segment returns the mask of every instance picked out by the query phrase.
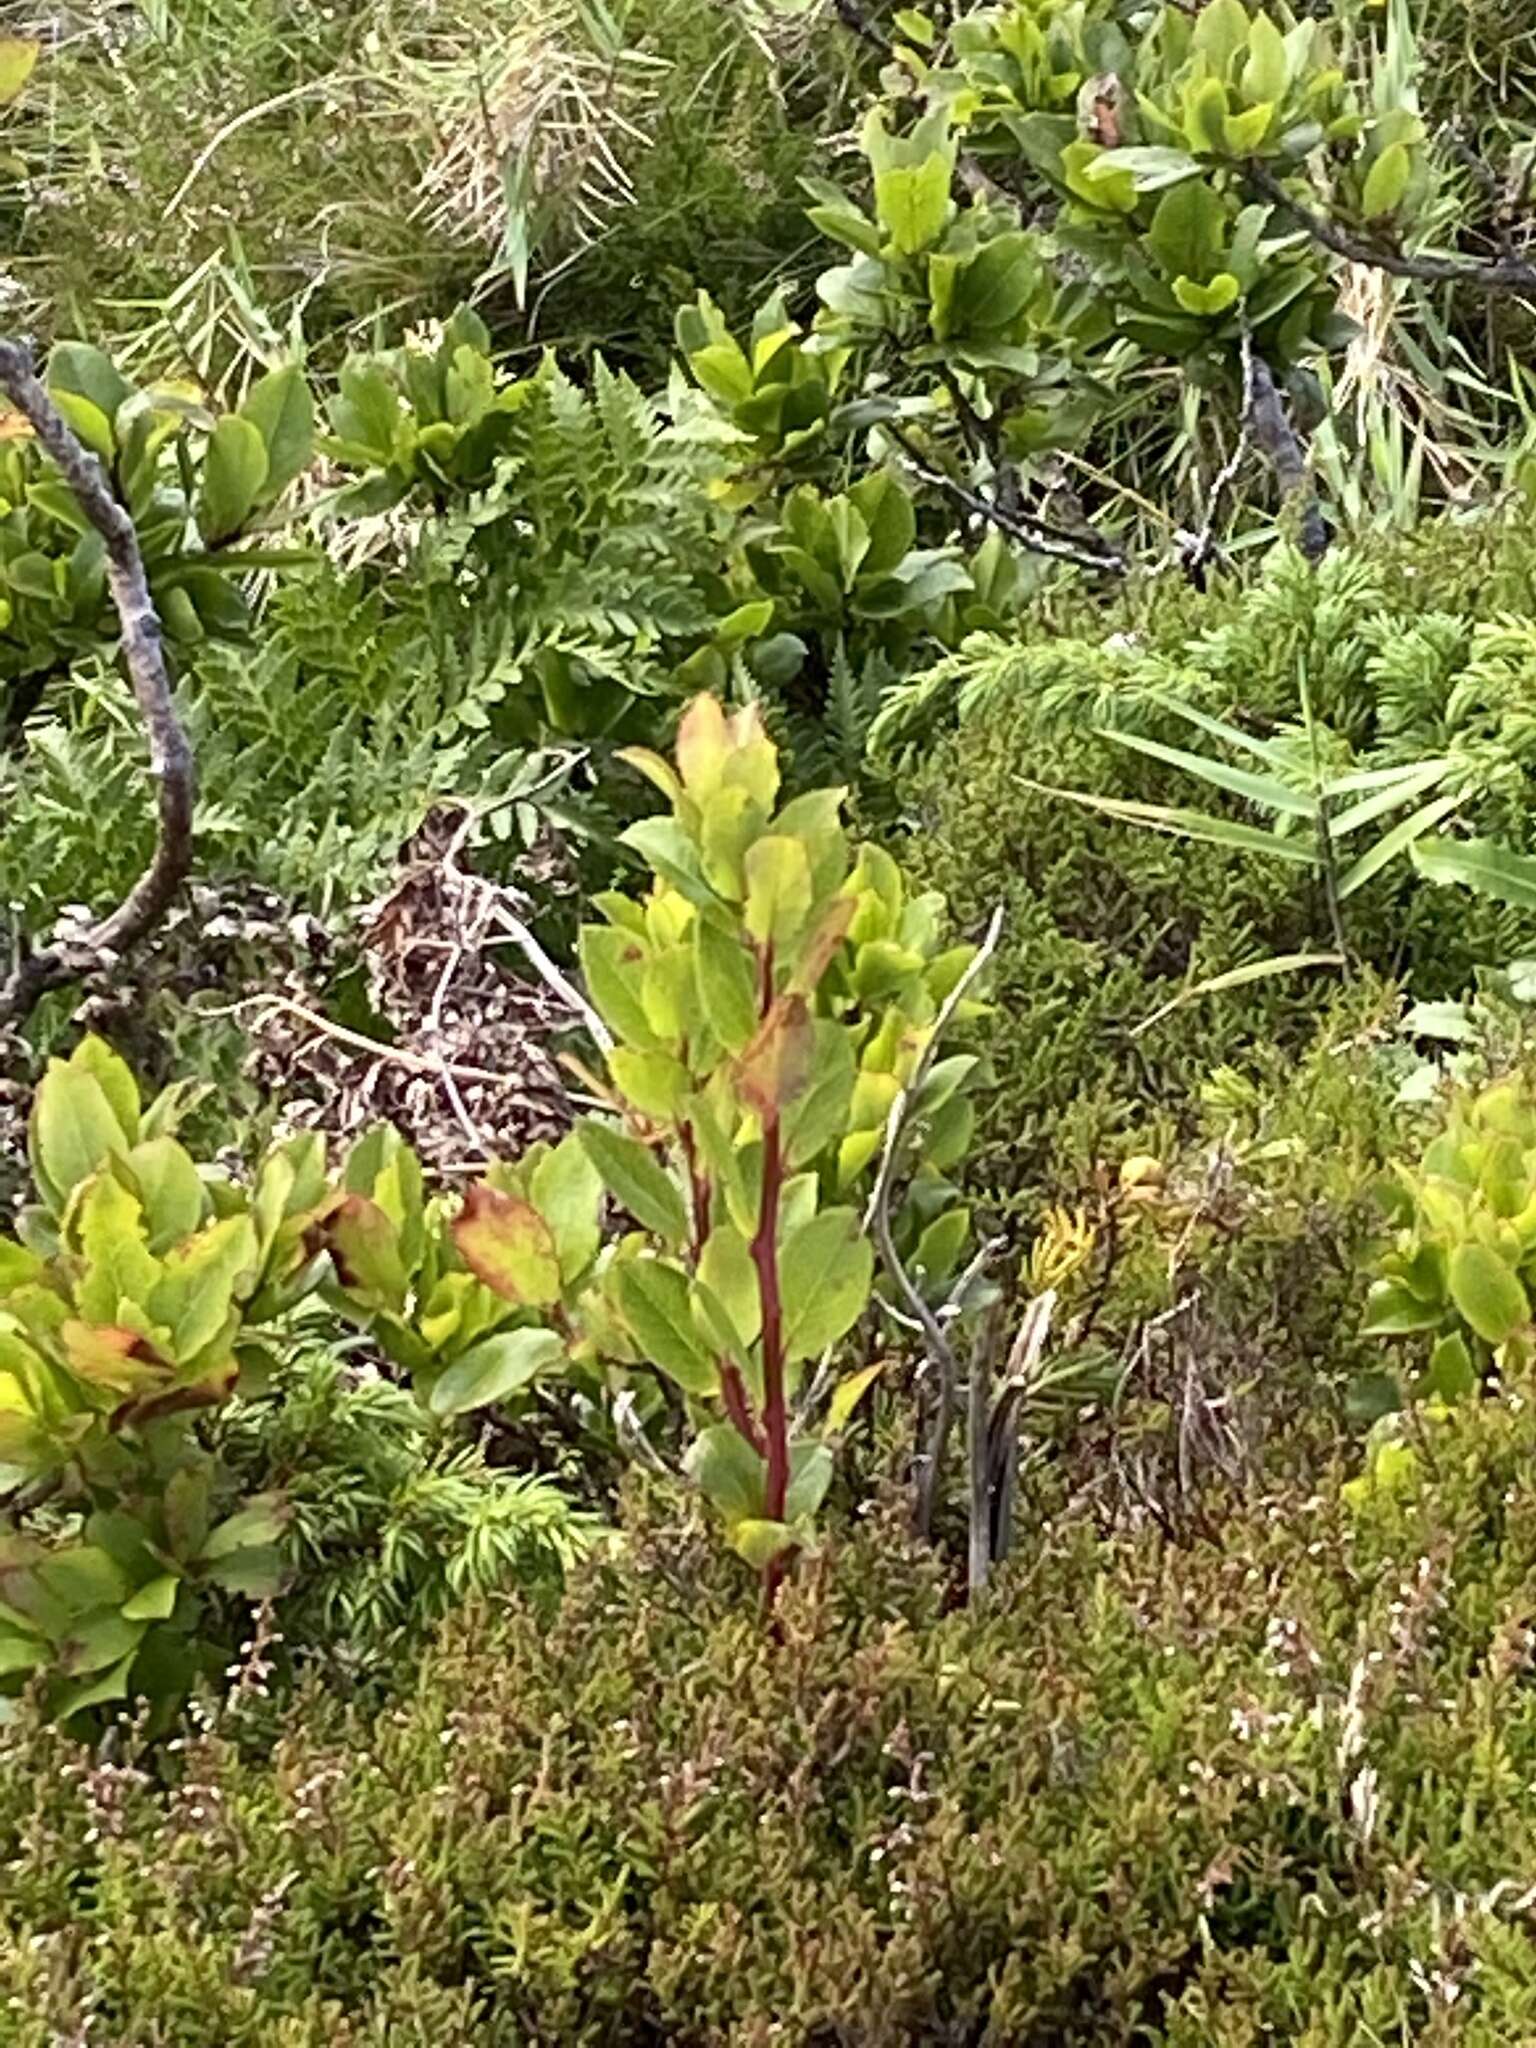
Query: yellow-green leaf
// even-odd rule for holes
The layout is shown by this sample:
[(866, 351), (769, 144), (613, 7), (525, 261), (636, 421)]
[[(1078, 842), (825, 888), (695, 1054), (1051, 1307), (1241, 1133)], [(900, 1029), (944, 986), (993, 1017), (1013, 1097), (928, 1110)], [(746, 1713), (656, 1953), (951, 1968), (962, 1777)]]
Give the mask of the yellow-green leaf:
[(56, 1214), (60, 1214), (71, 1193), (112, 1155), (125, 1153), (129, 1147), (121, 1123), (97, 1078), (74, 1061), (68, 1063), (52, 1060), (36, 1097), (29, 1133), (31, 1160), (40, 1191)]
[(1248, 54), (1240, 74), (1240, 90), (1249, 103), (1275, 103), (1284, 93), (1290, 76), (1285, 35), (1261, 8), (1255, 14), (1248, 29)]
[(700, 1007), (713, 1032), (728, 1051), (739, 1052), (750, 1042), (759, 1022), (756, 964), (747, 948), (734, 933), (701, 919), (696, 922), (693, 941), (696, 982)]
[(708, 1397), (718, 1392), (718, 1370), (692, 1319), (688, 1278), (679, 1268), (654, 1258), (633, 1258), (614, 1269), (614, 1288), (618, 1309), (645, 1358), (693, 1396)]
[(168, 1619), (174, 1607), (182, 1580), (176, 1574), (164, 1574), (151, 1580), (124, 1602), (121, 1609), (122, 1616), (129, 1621), (150, 1621)]
[(1470, 1241), (1457, 1246), (1450, 1257), (1449, 1286), (1454, 1305), (1473, 1330), (1492, 1346), (1501, 1344), (1530, 1319), (1530, 1305), (1522, 1282), (1507, 1261), (1486, 1245)]
[(681, 1100), (689, 1085), (688, 1072), (676, 1058), (660, 1051), (640, 1051), (617, 1046), (608, 1056), (609, 1071), (626, 1100), (646, 1117), (664, 1121), (674, 1120)]
[(1412, 159), (1408, 148), (1401, 142), (1394, 142), (1384, 149), (1371, 166), (1366, 178), (1362, 195), (1362, 215), (1368, 219), (1377, 219), (1394, 212), (1405, 196), (1412, 176)]
[(826, 1417), (826, 1429), (829, 1434), (836, 1435), (845, 1428), (865, 1395), (883, 1371), (888, 1361), (881, 1359), (838, 1381), (829, 1402)]
[(213, 545), (236, 534), (246, 521), (257, 502), (268, 475), (269, 457), (261, 431), (251, 420), (231, 414), (218, 421), (207, 445), (197, 512), (198, 527), (206, 544)]
[(756, 1341), (761, 1331), (761, 1306), (758, 1273), (745, 1237), (731, 1223), (720, 1223), (711, 1233), (700, 1260), (697, 1276), (725, 1312), (736, 1341), (731, 1349), (736, 1352), (746, 1352)]
[(1201, 317), (1215, 317), (1225, 312), (1238, 298), (1240, 290), (1238, 278), (1224, 271), (1203, 286), (1186, 277), (1175, 279), (1173, 286), (1174, 297), (1185, 311)]
[(792, 1233), (780, 1248), (780, 1289), (785, 1306), (784, 1333), (786, 1359), (791, 1362), (818, 1354), (847, 1333), (867, 1305), (873, 1274), (873, 1253), (856, 1211), (848, 1207), (825, 1210)]
[(643, 999), (643, 972), (650, 956), (648, 944), (634, 932), (613, 926), (583, 926), (578, 941), (579, 959), (588, 995), (612, 1033), (629, 1044), (644, 1049), (654, 1046), (657, 1038), (646, 1015)]
[(596, 1256), (600, 1245), (599, 1213), (602, 1195), (602, 1180), (576, 1133), (571, 1132), (536, 1166), (528, 1186), (533, 1202), (552, 1232), (564, 1282), (568, 1285), (576, 1280)]
[(755, 1569), (762, 1570), (781, 1554), (796, 1547), (796, 1538), (786, 1524), (765, 1519), (748, 1518), (737, 1521), (730, 1526), (728, 1538), (731, 1548)]
[(745, 923), (752, 936), (759, 941), (783, 946), (798, 935), (812, 907), (813, 889), (809, 858), (802, 840), (771, 833), (757, 840), (746, 852), (744, 866), (746, 885)]
[(40, 43), (32, 38), (0, 37), (0, 106), (9, 105), (20, 96), (35, 68), (40, 52)]
[(1184, 103), (1184, 133), (1190, 149), (1200, 154), (1221, 155), (1226, 149), (1225, 130), (1228, 104), (1226, 90), (1218, 79), (1208, 76), (1186, 88)]
[(289, 365), (267, 373), (253, 383), (241, 407), (240, 416), (255, 426), (261, 437), (266, 456), (266, 469), (258, 490), (257, 503), (270, 504), (308, 466), (314, 454), (315, 427), (313, 399), (307, 382), (297, 365)]
[(916, 255), (938, 239), (948, 217), (950, 208), (949, 190), (954, 167), (954, 149), (944, 148), (935, 151), (919, 164), (892, 165), (876, 173), (874, 184), (876, 213), (897, 255)]

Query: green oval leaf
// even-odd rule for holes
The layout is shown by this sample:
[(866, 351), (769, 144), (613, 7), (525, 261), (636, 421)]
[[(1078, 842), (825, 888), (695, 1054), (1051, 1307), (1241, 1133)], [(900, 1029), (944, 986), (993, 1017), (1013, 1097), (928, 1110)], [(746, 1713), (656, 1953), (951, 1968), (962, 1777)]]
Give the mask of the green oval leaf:
[(431, 1389), (428, 1404), (434, 1414), (446, 1418), (503, 1401), (532, 1382), (542, 1372), (556, 1366), (564, 1357), (564, 1345), (554, 1332), (538, 1327), (499, 1333), (480, 1342), (444, 1370)]
[(596, 1120), (586, 1118), (577, 1127), (580, 1141), (611, 1195), (646, 1229), (654, 1232), (673, 1248), (683, 1245), (689, 1225), (682, 1192), (647, 1147), (629, 1135)]
[(1412, 159), (1407, 146), (1401, 142), (1392, 142), (1376, 159), (1366, 177), (1362, 195), (1362, 213), (1366, 219), (1377, 219), (1395, 211), (1405, 196), (1412, 176)]
[(314, 455), (315, 421), (313, 398), (303, 374), (295, 364), (265, 374), (252, 385), (240, 409), (240, 417), (257, 428), (266, 453), (266, 471), (259, 488), (258, 503), (269, 504), (308, 466)]
[(700, 1007), (716, 1035), (729, 1051), (740, 1052), (751, 1039), (758, 1025), (758, 990), (753, 960), (745, 945), (733, 933), (700, 919), (694, 931), (694, 959)]
[(655, 1258), (636, 1258), (615, 1269), (614, 1288), (618, 1308), (646, 1359), (693, 1396), (708, 1397), (718, 1393), (718, 1371), (695, 1327), (691, 1311), (689, 1282), (681, 1269)]
[(1476, 1243), (1463, 1243), (1451, 1255), (1448, 1284), (1455, 1307), (1474, 1331), (1492, 1346), (1503, 1343), (1530, 1318), (1530, 1307), (1524, 1286), (1507, 1261), (1489, 1247)]
[(268, 453), (260, 430), (248, 419), (231, 414), (217, 422), (206, 451), (197, 512), (198, 526), (206, 544), (213, 545), (239, 532), (258, 500), (268, 474)]
[(867, 1305), (873, 1276), (873, 1251), (852, 1208), (833, 1208), (814, 1217), (787, 1237), (780, 1251), (780, 1290), (785, 1305), (784, 1334), (786, 1361), (791, 1362), (818, 1354), (847, 1333)]

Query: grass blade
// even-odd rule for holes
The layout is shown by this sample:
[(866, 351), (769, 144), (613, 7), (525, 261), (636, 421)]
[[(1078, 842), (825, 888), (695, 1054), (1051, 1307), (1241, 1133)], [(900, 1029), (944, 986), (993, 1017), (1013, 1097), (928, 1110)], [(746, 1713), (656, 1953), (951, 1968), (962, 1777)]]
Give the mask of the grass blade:
[(1205, 979), (1186, 988), (1133, 1028), (1131, 1036), (1138, 1037), (1191, 1001), (1273, 976), (1322, 967), (1339, 967), (1345, 965), (1343, 955), (1335, 952), (1271, 956)]
[(1260, 807), (1284, 814), (1310, 818), (1314, 813), (1313, 802), (1274, 777), (1257, 775), (1216, 760), (1134, 734), (1099, 728), (1099, 736), (1131, 748), (1147, 756), (1181, 769), (1212, 785), (1242, 797)]
[[(1453, 764), (1448, 759), (1416, 764), (1406, 770), (1399, 770), (1395, 781), (1380, 783), (1373, 792), (1329, 821), (1331, 835), (1336, 839), (1343, 837), (1407, 802), (1425, 794), (1444, 778)], [(1338, 786), (1326, 793), (1336, 793)]]
[(1222, 845), (1237, 850), (1261, 853), (1313, 868), (1319, 864), (1316, 852), (1305, 843), (1257, 828), (1214, 817), (1201, 812), (1059, 788), (1020, 778), (1022, 786), (1038, 793), (1071, 801), (1118, 819), (1175, 836)]
[(1424, 834), (1445, 820), (1463, 800), (1459, 794), (1454, 793), (1433, 800), (1402, 820), (1356, 861), (1340, 879), (1337, 893), (1340, 901), (1345, 900)]
[(1160, 696), (1157, 700), (1160, 707), (1194, 725), (1203, 732), (1253, 756), (1271, 766), (1281, 763), (1285, 756), (1273, 743), (1261, 739), (1175, 698)]

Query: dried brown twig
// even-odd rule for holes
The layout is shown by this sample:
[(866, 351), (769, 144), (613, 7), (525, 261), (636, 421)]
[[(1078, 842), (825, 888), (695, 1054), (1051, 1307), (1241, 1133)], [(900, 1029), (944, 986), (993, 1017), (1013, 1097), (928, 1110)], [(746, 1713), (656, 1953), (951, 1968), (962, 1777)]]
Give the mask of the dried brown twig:
[(924, 1344), (937, 1375), (935, 1404), (928, 1444), (918, 1463), (913, 1519), (915, 1534), (926, 1535), (931, 1529), (937, 1488), (953, 1413), (959, 1368), (941, 1316), (930, 1306), (905, 1269), (895, 1243), (890, 1212), (904, 1141), (925, 1083), (936, 1058), (948, 1023), (995, 953), (1001, 936), (1004, 913), (999, 905), (975, 955), (941, 1007), (930, 1036), (912, 1076), (892, 1104), (876, 1179), (866, 1212), (866, 1227), (872, 1231), (888, 1274), (922, 1333)]
[(0, 338), (0, 388), (28, 422), (105, 546), (107, 582), (122, 625), (122, 656), (149, 741), (152, 773), (158, 784), (158, 836), (152, 862), (122, 903), (102, 920), (19, 959), (0, 989), (0, 1025), (22, 1023), (45, 992), (115, 959), (157, 926), (191, 869), (196, 769), (189, 741), (175, 709), (161, 641), (161, 631), (132, 520), (114, 494), (102, 466), (67, 425), (35, 372), (31, 351), (24, 343)]

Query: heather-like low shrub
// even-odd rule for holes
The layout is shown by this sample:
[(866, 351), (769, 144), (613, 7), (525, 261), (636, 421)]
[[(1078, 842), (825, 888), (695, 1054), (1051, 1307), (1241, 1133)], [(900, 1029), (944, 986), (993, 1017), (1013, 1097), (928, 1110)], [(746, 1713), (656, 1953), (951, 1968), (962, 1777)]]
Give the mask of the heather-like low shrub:
[(1434, 1467), (1408, 1496), (1341, 1497), (1352, 1460), (1322, 1461), (1307, 1483), (1225, 1501), (1221, 1541), (1174, 1549), (1104, 1489), (1092, 1504), (1031, 1503), (1037, 1531), (979, 1611), (950, 1612), (942, 1578), (880, 1512), (783, 1591), (773, 1657), (701, 1525), (670, 1526), (633, 1501), (624, 1545), (575, 1575), (557, 1617), (516, 1603), (459, 1614), (396, 1701), (371, 1715), (309, 1692), (274, 1721), (254, 1675), (217, 1722), (156, 1764), (130, 1734), (96, 1758), (25, 1722), (0, 1736), (0, 1983), (16, 2048), (72, 2039), (118, 2044), (525, 2043), (1111, 2044), (1521, 2043), (1536, 2029), (1536, 1952), (1528, 1917), (1536, 1722), (1529, 1682), (1536, 1409), (1514, 1399), (1464, 1407), (1435, 1424)]

